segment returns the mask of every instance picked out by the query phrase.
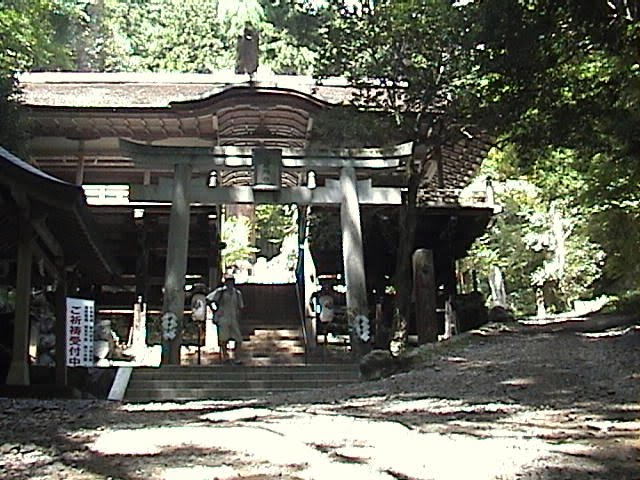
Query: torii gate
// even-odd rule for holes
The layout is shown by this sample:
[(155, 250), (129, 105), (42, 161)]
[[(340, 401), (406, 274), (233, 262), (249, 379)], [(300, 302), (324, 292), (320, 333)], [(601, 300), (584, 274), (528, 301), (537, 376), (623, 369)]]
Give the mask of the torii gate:
[[(240, 203), (262, 204), (340, 205), (343, 255), (348, 316), (350, 323), (359, 315), (368, 315), (368, 309), (360, 214), (360, 204), (401, 205), (401, 189), (392, 187), (373, 187), (371, 179), (357, 181), (355, 169), (393, 169), (399, 167), (402, 159), (412, 156), (413, 144), (409, 143), (390, 148), (342, 149), (311, 152), (303, 149), (277, 149), (258, 147), (175, 147), (146, 145), (120, 140), (120, 149), (140, 166), (173, 168), (174, 179), (162, 178), (158, 185), (131, 185), (130, 201), (171, 202), (163, 303), (163, 318), (172, 319), (180, 326), (184, 307), (184, 287), (188, 254), (190, 204), (214, 205)], [(253, 186), (223, 186), (209, 187), (206, 178), (192, 180), (192, 173), (209, 173), (219, 168), (244, 168), (253, 168), (254, 182)], [(339, 171), (339, 179), (327, 180), (324, 187), (280, 187), (281, 168), (332, 173)], [(181, 328), (163, 332), (163, 363), (180, 364)]]

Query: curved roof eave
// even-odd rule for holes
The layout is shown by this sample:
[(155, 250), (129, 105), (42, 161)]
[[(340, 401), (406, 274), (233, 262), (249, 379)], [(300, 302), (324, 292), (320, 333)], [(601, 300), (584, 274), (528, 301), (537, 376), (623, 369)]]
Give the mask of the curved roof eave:
[(210, 107), (222, 107), (227, 103), (236, 102), (244, 98), (255, 96), (262, 96), (272, 99), (279, 99), (279, 104), (285, 99), (308, 107), (315, 110), (336, 105), (304, 92), (290, 88), (250, 86), (241, 85), (239, 86), (230, 86), (218, 92), (196, 99), (175, 101), (170, 103), (170, 108), (178, 110), (193, 110)]

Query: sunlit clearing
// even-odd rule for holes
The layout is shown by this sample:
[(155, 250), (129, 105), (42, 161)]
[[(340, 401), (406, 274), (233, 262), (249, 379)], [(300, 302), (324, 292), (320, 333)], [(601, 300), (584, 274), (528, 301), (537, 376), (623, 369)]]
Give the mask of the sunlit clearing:
[(89, 448), (94, 452), (110, 455), (118, 454), (123, 455), (131, 454), (144, 455), (157, 454), (168, 448), (192, 447), (203, 449), (211, 449), (228, 450), (250, 454), (258, 458), (281, 464), (291, 464), (308, 455), (316, 452), (303, 445), (280, 438), (276, 439), (274, 434), (265, 430), (251, 427), (228, 427), (187, 426), (183, 427), (166, 427), (131, 430), (122, 430), (107, 432), (99, 437)]
[(226, 479), (237, 478), (237, 473), (235, 469), (226, 465), (216, 467), (206, 467), (200, 466), (171, 468), (167, 469), (163, 472), (162, 479), (165, 480), (197, 480)]
[(523, 387), (533, 385), (537, 383), (536, 379), (532, 377), (525, 377), (521, 378), (514, 378), (503, 381), (499, 383), (503, 385), (515, 386), (519, 386)]
[[(400, 423), (388, 421), (373, 421), (341, 415), (299, 415), (270, 423), (268, 428), (289, 438), (297, 438), (300, 442), (320, 444), (324, 449), (334, 448), (336, 456), (354, 461), (380, 472), (394, 471), (398, 478), (493, 478), (506, 472), (515, 473), (524, 465), (548, 454), (545, 442), (535, 440), (507, 438), (491, 438), (481, 439), (471, 436), (419, 432)], [(465, 452), (465, 462), (459, 462), (459, 452)]]
[(640, 326), (633, 326), (633, 327), (614, 329), (602, 332), (585, 333), (581, 333), (577, 334), (588, 338), (607, 338), (623, 336), (631, 332), (640, 331)]
[[(187, 426), (105, 431), (89, 447), (91, 451), (105, 455), (162, 455), (178, 449), (197, 451), (202, 464), (164, 466), (161, 478), (168, 480), (180, 478), (238, 478), (252, 475), (275, 476), (284, 469), (295, 472), (295, 477), (300, 479), (341, 478), (375, 480), (391, 480), (399, 478), (480, 479), (511, 478), (554, 457), (557, 464), (559, 458), (582, 450), (573, 447), (559, 448), (543, 438), (551, 432), (546, 423), (558, 425), (568, 417), (568, 411), (538, 411), (533, 415), (521, 405), (497, 403), (476, 404), (444, 399), (426, 399), (392, 400), (379, 397), (352, 401), (352, 406), (388, 414), (411, 412), (412, 415), (426, 414), (487, 413), (487, 418), (482, 420), (454, 419), (445, 423), (407, 425), (394, 421), (354, 417), (330, 411), (328, 405), (306, 411), (290, 407), (274, 409), (249, 407), (202, 413), (197, 422)], [(460, 462), (460, 452), (464, 452), (465, 462)]]
[(200, 418), (212, 422), (226, 422), (249, 421), (254, 420), (259, 418), (272, 417), (280, 415), (291, 415), (287, 413), (279, 413), (279, 412), (264, 408), (242, 408), (217, 412), (204, 415)]
[(403, 413), (416, 412), (429, 413), (437, 415), (447, 415), (461, 413), (511, 413), (521, 409), (519, 405), (501, 403), (471, 404), (459, 400), (439, 399), (430, 398), (408, 401), (399, 401), (390, 402), (382, 408), (381, 412), (390, 413)]
[(242, 404), (253, 403), (245, 400), (217, 400), (215, 401), (194, 401), (181, 403), (171, 402), (157, 402), (134, 404), (126, 404), (119, 407), (123, 410), (129, 412), (138, 412), (142, 411), (146, 412), (179, 411), (195, 411), (217, 409), (228, 409)]

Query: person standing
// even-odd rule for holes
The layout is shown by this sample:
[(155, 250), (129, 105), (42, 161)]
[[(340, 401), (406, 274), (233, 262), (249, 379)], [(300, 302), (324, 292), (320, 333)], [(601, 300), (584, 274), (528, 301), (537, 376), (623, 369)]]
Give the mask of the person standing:
[[(240, 362), (238, 358), (239, 349), (242, 342), (242, 334), (240, 328), (240, 322), (241, 312), (244, 307), (244, 303), (241, 291), (236, 288), (234, 276), (229, 275), (225, 275), (223, 285), (217, 288), (208, 294), (206, 298), (214, 313), (214, 322), (217, 327), (221, 362), (228, 363), (232, 361), (236, 364)], [(232, 359), (229, 353), (229, 341), (234, 340), (234, 355)]]
[(335, 301), (333, 293), (333, 290), (330, 285), (323, 283), (320, 290), (314, 293), (311, 298), (313, 308), (316, 315), (316, 330), (317, 334), (323, 335), (325, 346), (328, 342), (327, 337), (334, 319), (335, 313)]

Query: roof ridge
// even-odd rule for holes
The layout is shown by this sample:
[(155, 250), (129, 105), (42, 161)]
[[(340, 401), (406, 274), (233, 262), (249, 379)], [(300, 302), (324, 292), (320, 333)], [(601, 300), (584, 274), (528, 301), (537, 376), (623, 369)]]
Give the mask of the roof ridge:
[[(129, 83), (138, 84), (209, 84), (236, 85), (249, 84), (249, 79), (247, 75), (236, 74), (231, 70), (221, 70), (209, 73), (152, 72), (79, 72), (65, 71), (23, 72), (18, 75), (19, 83), (46, 84), (100, 83), (121, 84)], [(308, 75), (283, 75), (266, 72), (258, 73), (254, 80), (254, 84), (278, 84), (301, 85), (349, 86), (346, 77), (332, 77), (320, 80)]]

